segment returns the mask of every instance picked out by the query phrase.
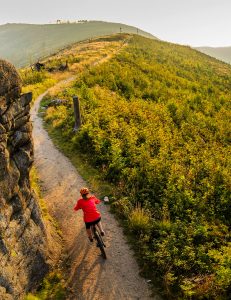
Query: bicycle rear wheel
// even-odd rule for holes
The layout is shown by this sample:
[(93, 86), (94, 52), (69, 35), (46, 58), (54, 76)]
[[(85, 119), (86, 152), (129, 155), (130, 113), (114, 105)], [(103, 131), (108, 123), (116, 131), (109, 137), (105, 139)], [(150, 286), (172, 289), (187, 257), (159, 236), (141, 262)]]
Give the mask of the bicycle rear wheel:
[(105, 245), (103, 241), (101, 236), (97, 230), (96, 228), (95, 230), (95, 237), (97, 241), (97, 243), (99, 247), (103, 258), (105, 259), (107, 258), (105, 249)]

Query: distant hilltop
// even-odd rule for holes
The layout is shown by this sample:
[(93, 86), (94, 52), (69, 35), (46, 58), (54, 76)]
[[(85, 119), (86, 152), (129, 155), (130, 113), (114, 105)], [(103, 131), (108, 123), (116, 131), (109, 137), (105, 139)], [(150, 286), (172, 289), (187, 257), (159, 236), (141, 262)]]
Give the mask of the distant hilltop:
[(217, 59), (228, 63), (231, 64), (231, 46), (229, 47), (200, 47), (196, 48), (197, 50)]
[(136, 34), (153, 39), (156, 39), (156, 37), (138, 28), (119, 23), (115, 23), (99, 21), (90, 21), (84, 20), (72, 21), (56, 20), (55, 24), (45, 24), (41, 25), (35, 24), (10, 24), (0, 25), (0, 58), (6, 59), (18, 67), (23, 67), (31, 64), (43, 57), (48, 56), (76, 42), (92, 38), (119, 33), (125, 33)]

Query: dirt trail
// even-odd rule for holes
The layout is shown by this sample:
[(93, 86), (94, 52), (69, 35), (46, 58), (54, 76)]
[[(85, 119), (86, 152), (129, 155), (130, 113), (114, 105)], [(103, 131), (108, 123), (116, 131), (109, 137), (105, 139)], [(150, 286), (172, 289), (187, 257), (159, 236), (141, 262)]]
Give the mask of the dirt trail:
[[(42, 182), (42, 187), (44, 191), (44, 198), (48, 206), (49, 212), (59, 222), (64, 238), (64, 246), (69, 256), (70, 268), (70, 274), (68, 282), (68, 286), (73, 290), (72, 296), (67, 297), (70, 300), (96, 300), (154, 299), (159, 299), (159, 297), (150, 297), (151, 293), (147, 281), (139, 276), (139, 270), (132, 251), (130, 249), (117, 222), (109, 212), (108, 207), (101, 203), (99, 208), (102, 214), (103, 223), (106, 234), (105, 240), (106, 240), (108, 260), (104, 260), (99, 254), (99, 250), (92, 244), (87, 239), (81, 212), (74, 213), (73, 207), (79, 197), (79, 189), (86, 184), (69, 160), (54, 146), (46, 131), (43, 128), (42, 121), (37, 114), (40, 102), (46, 93), (38, 97), (31, 112), (31, 116), (33, 123), (33, 132), (35, 155), (35, 164)], [(74, 79), (70, 78), (67, 82)]]

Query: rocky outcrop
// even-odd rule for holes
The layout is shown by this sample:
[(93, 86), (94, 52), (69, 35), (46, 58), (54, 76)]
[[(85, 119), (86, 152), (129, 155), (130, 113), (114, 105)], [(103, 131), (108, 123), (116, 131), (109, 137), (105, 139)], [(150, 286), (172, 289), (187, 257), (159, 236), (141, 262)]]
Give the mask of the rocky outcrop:
[(46, 262), (46, 235), (39, 208), (36, 199), (31, 190), (29, 179), (29, 173), (33, 160), (33, 148), (31, 132), (32, 128), (29, 115), (30, 109), (31, 93), (27, 94), (21, 95), (21, 81), (14, 67), (10, 64), (0, 59), (0, 299), (23, 299), (23, 295), (28, 291), (36, 287), (38, 283), (48, 270), (48, 266)]

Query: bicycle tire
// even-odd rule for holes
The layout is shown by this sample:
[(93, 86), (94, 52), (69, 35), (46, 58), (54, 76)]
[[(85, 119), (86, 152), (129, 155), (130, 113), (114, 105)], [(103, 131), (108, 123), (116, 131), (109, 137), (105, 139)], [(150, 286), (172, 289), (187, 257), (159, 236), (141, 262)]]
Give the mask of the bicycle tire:
[(95, 232), (95, 237), (97, 241), (99, 247), (103, 258), (106, 259), (107, 259), (106, 252), (104, 248), (105, 246), (103, 241), (100, 235), (96, 229)]

